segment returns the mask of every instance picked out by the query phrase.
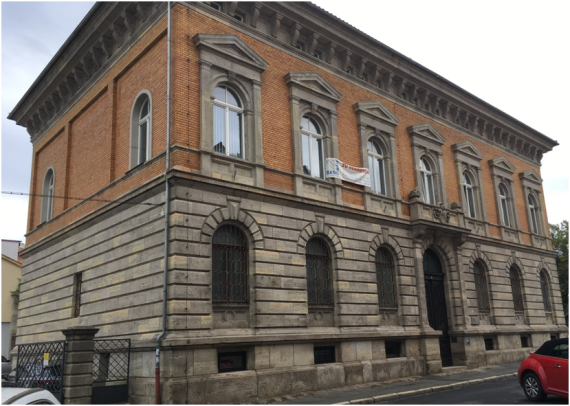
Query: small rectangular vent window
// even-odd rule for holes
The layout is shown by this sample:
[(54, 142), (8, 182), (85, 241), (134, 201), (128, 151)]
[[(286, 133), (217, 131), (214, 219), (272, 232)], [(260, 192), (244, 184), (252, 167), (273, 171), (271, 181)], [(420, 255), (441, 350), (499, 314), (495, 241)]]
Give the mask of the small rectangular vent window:
[(522, 336), (520, 337), (521, 343), (521, 347), (524, 348), (530, 347), (529, 346), (529, 341), (527, 336)]
[(242, 22), (244, 21), (244, 17), (242, 15), (238, 14), (234, 14), (233, 18), (237, 20), (238, 21)]
[(551, 334), (550, 337), (551, 340), (554, 340), (558, 338), (556, 334)]
[(485, 338), (484, 340), (485, 346), (485, 350), (489, 351), (494, 349), (494, 342), (493, 338)]
[(239, 371), (243, 371), (247, 369), (246, 358), (246, 351), (240, 351), (236, 352), (218, 353), (218, 371), (219, 373)]
[(385, 341), (385, 346), (386, 358), (397, 358), (402, 356), (401, 353), (401, 342), (399, 341)]
[(313, 56), (317, 58), (318, 59), (322, 59), (322, 53), (318, 51), (315, 51), (313, 54)]
[(314, 347), (314, 360), (315, 364), (335, 363), (335, 346), (328, 346), (326, 347)]
[(221, 11), (221, 7), (219, 3), (210, 2), (210, 6), (214, 9), (220, 11)]

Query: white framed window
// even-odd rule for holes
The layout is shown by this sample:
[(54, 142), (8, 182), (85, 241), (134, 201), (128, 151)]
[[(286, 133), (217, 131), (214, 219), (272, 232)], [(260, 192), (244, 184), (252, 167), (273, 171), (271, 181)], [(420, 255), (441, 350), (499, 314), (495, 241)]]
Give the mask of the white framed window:
[(149, 136), (150, 138), (150, 103), (148, 97), (146, 96), (139, 113), (138, 132), (138, 159), (137, 164), (139, 165), (145, 162), (149, 157), (149, 149), (148, 147), (150, 143)]
[(303, 173), (306, 175), (318, 178), (324, 178), (324, 174), (323, 139), (323, 135), (320, 127), (314, 119), (306, 115), (301, 118), (302, 153)]
[(371, 187), (372, 192), (384, 195), (386, 195), (386, 182), (385, 177), (384, 156), (380, 147), (375, 141), (369, 140), (367, 144), (368, 158), (368, 164), (370, 173)]
[(528, 202), (530, 215), (531, 229), (533, 233), (538, 234), (539, 234), (538, 220), (537, 213), (537, 206), (536, 202), (534, 198), (530, 193), (528, 196)]
[(244, 133), (243, 106), (238, 96), (228, 86), (217, 86), (214, 91), (213, 111), (214, 125), (214, 152), (243, 159), (244, 143)]
[(504, 225), (508, 227), (510, 227), (510, 219), (508, 207), (508, 199), (507, 201), (508, 196), (507, 191), (504, 185), (500, 184), (502, 185), (499, 185), (499, 193), (500, 201), (501, 213), (503, 224)]
[(466, 213), (472, 218), (476, 218), (475, 200), (474, 197), (473, 182), (471, 178), (467, 172), (464, 172), (463, 175), (464, 189), (466, 205)]
[(53, 212), (54, 187), (55, 181), (55, 176), (53, 168), (50, 167), (47, 171), (44, 179), (42, 191), (41, 212), (40, 219), (40, 223), (48, 221), (52, 218)]
[(423, 156), (420, 160), (420, 168), (422, 183), (423, 192), (425, 203), (431, 204), (435, 204), (435, 200), (433, 180), (433, 174), (431, 166), (427, 159)]
[(149, 90), (142, 90), (136, 98), (131, 113), (131, 132), (130, 161), (129, 168), (132, 169), (142, 164), (151, 159), (152, 155), (152, 99)]

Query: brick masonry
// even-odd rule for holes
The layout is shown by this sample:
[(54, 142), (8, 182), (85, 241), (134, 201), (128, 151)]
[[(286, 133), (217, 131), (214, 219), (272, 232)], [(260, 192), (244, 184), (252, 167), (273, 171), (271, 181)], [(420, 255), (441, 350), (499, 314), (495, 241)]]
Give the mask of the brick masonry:
[[(520, 335), (528, 335), (534, 348), (554, 334), (567, 335), (553, 252), (531, 246), (523, 190), (518, 174), (531, 168), (540, 174), (540, 168), (509, 154), (507, 158), (516, 169), (513, 179), (523, 245), (500, 241), (492, 173), (487, 162), (507, 153), (346, 80), (309, 62), (236, 30), (222, 20), (178, 4), (172, 9), (172, 184), (168, 286), (167, 328), (162, 359), (163, 400), (178, 403), (224, 403), (436, 372), (442, 370), (437, 334), (427, 323), (421, 259), (427, 247), (435, 250), (442, 260), (445, 276), (445, 293), (454, 365), (479, 366), (520, 360), (528, 350), (521, 348)], [(55, 171), (55, 194), (112, 200), (125, 195), (151, 205), (55, 200), (53, 220), (39, 226), (41, 199), (32, 197), (20, 296), (17, 344), (61, 340), (63, 328), (89, 325), (100, 329), (96, 336), (133, 339), (131, 403), (154, 403), (154, 341), (161, 327), (164, 232), (164, 188), (159, 186), (163, 179), (166, 113), (166, 21), (165, 17), (147, 31), (34, 147), (31, 192), (40, 194), (45, 172), (51, 165)], [(379, 101), (400, 120), (394, 130), (399, 187), (403, 202), (401, 218), (365, 210), (365, 191), (360, 187), (340, 182), (340, 203), (295, 195), (294, 165), (289, 90), (283, 76), (291, 72), (317, 72), (342, 95), (337, 108), (339, 160), (362, 167), (357, 117), (352, 106), (359, 101)], [(235, 34), (269, 64), (262, 74), (263, 187), (253, 187), (251, 183), (203, 177), (200, 172), (200, 54), (191, 39), (198, 33)], [(457, 226), (417, 235), (408, 195), (417, 186), (408, 126), (429, 123), (447, 140), (441, 148), (446, 193), (450, 202), (462, 201), (452, 145), (469, 140), (482, 152), (481, 171), (490, 236), (482, 237), (471, 234), (459, 243), (455, 235), (440, 230), (464, 231), (463, 214), (454, 212)], [(248, 241), (250, 304), (232, 320), (212, 306), (211, 236), (218, 225), (228, 222), (242, 229)], [(331, 248), (335, 299), (331, 326), (314, 326), (317, 315), (308, 308), (304, 247), (310, 235), (322, 235)], [(129, 171), (130, 119), (134, 99), (143, 88), (152, 92), (153, 135), (152, 160)], [(379, 309), (373, 256), (379, 245), (389, 248), (395, 260), (398, 309)], [(487, 315), (478, 310), (473, 271), (476, 259), (486, 266), (491, 308)], [(217, 352), (246, 350), (248, 371), (217, 374)], [(514, 264), (521, 270), (525, 311), (522, 319), (515, 314), (508, 270)], [(539, 270), (546, 270), (551, 285), (552, 318), (546, 318), (539, 282)], [(335, 345), (335, 364), (314, 365), (313, 346)], [(73, 274), (83, 272), (80, 317), (73, 318)], [(385, 340), (401, 340), (402, 352), (400, 358), (386, 359)], [(485, 351), (484, 337), (494, 339), (495, 349)]]

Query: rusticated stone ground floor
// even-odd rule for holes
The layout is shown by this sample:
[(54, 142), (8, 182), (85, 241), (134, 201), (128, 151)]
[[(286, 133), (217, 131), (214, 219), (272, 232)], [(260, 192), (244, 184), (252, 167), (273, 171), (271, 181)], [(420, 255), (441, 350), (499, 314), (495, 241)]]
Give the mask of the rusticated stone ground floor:
[[(439, 372), (447, 365), (471, 368), (520, 360), (552, 336), (567, 336), (553, 252), (471, 233), (457, 214), (457, 225), (397, 218), (254, 188), (229, 186), (220, 180), (203, 181), (179, 173), (172, 186), (168, 280), (167, 333), (163, 340), (161, 357), (162, 395), (164, 403), (227, 403)], [(99, 327), (96, 338), (132, 338), (130, 381), (131, 403), (154, 403), (154, 344), (162, 322), (162, 288), (164, 261), (164, 193), (159, 177), (132, 195), (145, 205), (131, 204), (105, 207), (47, 239), (28, 247), (24, 254), (17, 337), (17, 344), (61, 340), (61, 329), (78, 325)], [(219, 243), (217, 232), (223, 228), (239, 231), (239, 243)], [(238, 268), (220, 260), (219, 252), (239, 252)], [(322, 242), (317, 256), (310, 247), (315, 238)], [(215, 272), (228, 272), (226, 282), (216, 279)], [(428, 251), (433, 258), (427, 269), (424, 263)], [(547, 279), (547, 290), (542, 289), (541, 274)]]

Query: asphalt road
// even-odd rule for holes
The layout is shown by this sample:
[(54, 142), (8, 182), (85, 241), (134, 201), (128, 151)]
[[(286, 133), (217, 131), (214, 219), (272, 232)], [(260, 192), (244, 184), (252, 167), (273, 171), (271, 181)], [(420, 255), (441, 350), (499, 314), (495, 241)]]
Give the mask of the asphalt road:
[[(533, 402), (528, 401), (516, 378), (469, 386), (451, 390), (438, 392), (422, 395), (386, 402), (386, 404), (533, 404)], [(552, 396), (548, 396), (543, 404), (568, 404), (568, 399)]]

